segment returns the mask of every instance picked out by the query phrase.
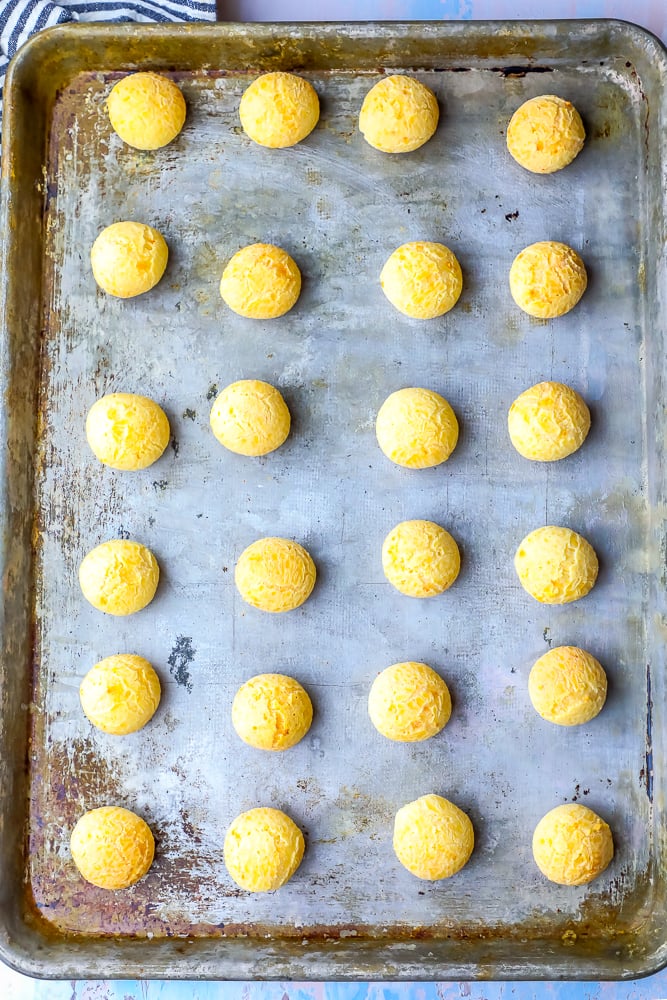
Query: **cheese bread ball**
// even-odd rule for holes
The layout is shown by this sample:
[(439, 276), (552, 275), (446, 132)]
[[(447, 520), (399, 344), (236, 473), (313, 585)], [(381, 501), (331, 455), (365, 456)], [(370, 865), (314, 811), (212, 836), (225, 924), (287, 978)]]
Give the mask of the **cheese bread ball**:
[(270, 244), (257, 243), (243, 248), (232, 257), (223, 272), (219, 292), (227, 305), (236, 313), (247, 318), (266, 319), (281, 317), (295, 305), (301, 291), (301, 274), (294, 260), (282, 249)]
[(411, 242), (398, 247), (387, 260), (380, 275), (380, 281), (384, 294), (394, 307), (408, 317), (419, 319), (437, 318), (451, 310), (458, 300), (462, 290), (462, 272), (458, 261), (452, 251), (442, 244), (431, 242)]
[(442, 678), (431, 668), (423, 663), (410, 661), (395, 664), (382, 671), (373, 682), (369, 693), (368, 708), (370, 718), (377, 731), (389, 739), (399, 742), (414, 742), (426, 740), (441, 731), (449, 720), (451, 713), (451, 697), (447, 686)]
[(255, 142), (268, 148), (283, 148), (293, 146), (307, 137), (317, 124), (320, 112), (318, 96), (312, 85), (302, 77), (286, 72), (272, 72), (263, 75), (253, 81), (245, 91), (241, 99), (239, 111), (242, 126), (246, 134)]
[(84, 814), (78, 821), (72, 831), (70, 839), (70, 848), (73, 860), (80, 873), (86, 881), (104, 889), (113, 890), (124, 889), (134, 884), (148, 872), (154, 857), (154, 840), (151, 830), (144, 820), (130, 810), (121, 807), (110, 806), (94, 809)]
[(232, 708), (232, 721), (235, 731), (244, 742), (258, 749), (274, 751), (282, 751), (294, 746), (305, 736), (311, 726), (313, 715), (312, 703), (306, 691), (295, 679), (281, 674), (269, 673), (255, 676), (241, 686), (234, 697)]
[(168, 257), (168, 247), (162, 235), (151, 226), (133, 221), (124, 221), (110, 225), (99, 234), (91, 249), (91, 262), (94, 278), (99, 287), (112, 296), (123, 298), (133, 297), (149, 291), (160, 281), (166, 268)]
[(427, 142), (435, 132), (439, 117), (438, 103), (432, 91), (413, 77), (402, 75), (392, 75), (381, 80), (373, 86), (364, 99), (359, 117), (359, 128), (367, 142), (374, 148), (387, 153), (403, 153), (415, 150)]
[(466, 814), (453, 803), (436, 794), (427, 794), (403, 806), (396, 814), (394, 827), (393, 846), (398, 860), (415, 876), (424, 880), (438, 880), (450, 877), (463, 868), (469, 859), (474, 846), (474, 833), (471, 821)]
[(530, 533), (522, 541), (515, 554), (514, 565), (523, 588), (541, 604), (566, 604), (586, 596), (596, 582), (598, 571), (598, 560), (594, 550), (587, 540), (569, 528), (557, 526), (545, 526)]
[(577, 392), (565, 384), (545, 380), (526, 390), (512, 403), (508, 416), (508, 429), (513, 446), (525, 458), (538, 462), (556, 461), (571, 455), (581, 447), (590, 429), (590, 412), (585, 402)]
[(266, 892), (280, 888), (293, 876), (302, 860), (305, 846), (302, 832), (286, 814), (274, 808), (259, 807), (240, 814), (233, 822), (227, 832), (224, 842), (224, 859), (229, 875), (240, 888), (252, 892)]
[(215, 399), (210, 415), (210, 424), (216, 438), (225, 447), (234, 453), (246, 456), (263, 456), (279, 448), (289, 435), (291, 419), (289, 410), (280, 392), (270, 384), (260, 380), (240, 380), (226, 387)]
[(382, 549), (382, 567), (387, 580), (399, 591), (408, 596), (422, 598), (431, 597), (442, 593), (454, 583), (460, 571), (460, 554), (456, 542), (446, 530), (434, 522), (423, 520), (411, 520), (399, 523), (385, 538)]
[(95, 402), (88, 412), (85, 429), (89, 446), (100, 462), (118, 470), (140, 470), (148, 467), (160, 458), (169, 442), (170, 430), (168, 419), (159, 405), (149, 398), (140, 395), (125, 393), (110, 393)]
[(296, 609), (308, 599), (314, 586), (316, 578), (316, 569), (310, 554), (298, 543), (284, 538), (267, 537), (256, 540), (242, 552), (235, 566), (235, 584), (243, 600), (261, 610), (277, 613)]
[(185, 121), (186, 113), (185, 101), (179, 87), (165, 76), (152, 72), (136, 72), (125, 77), (114, 85), (107, 100), (107, 108), (112, 127), (124, 142), (139, 150), (155, 150), (168, 144), (179, 134)]
[(571, 247), (558, 242), (545, 241), (532, 244), (519, 253), (512, 264), (509, 278), (511, 294), (516, 304), (529, 315), (539, 318), (555, 318), (566, 314), (578, 303), (587, 287), (587, 274), (583, 261)]
[(568, 803), (554, 808), (543, 817), (537, 825), (533, 834), (532, 847), (535, 862), (542, 873), (551, 881), (561, 885), (582, 885), (590, 882), (597, 877), (607, 868), (613, 857), (614, 847), (610, 828), (594, 811), (580, 804)]
[(405, 388), (392, 393), (381, 406), (376, 419), (376, 434), (379, 446), (387, 458), (399, 465), (413, 469), (422, 469), (436, 466), (447, 460), (457, 444), (459, 431), (458, 421), (450, 405), (445, 398), (433, 391), (421, 388)]
[(585, 130), (579, 113), (571, 103), (554, 95), (544, 95), (528, 100), (517, 109), (511, 118), (507, 131), (507, 146), (510, 153), (521, 166), (534, 173), (547, 174), (560, 170), (573, 161), (584, 146)]
[(530, 672), (528, 686), (530, 699), (537, 712), (546, 720), (562, 726), (573, 726), (588, 722), (600, 713), (605, 702), (607, 691), (607, 676), (600, 663), (589, 653), (575, 646), (562, 646), (551, 649), (536, 661)]
[(134, 541), (119, 539), (100, 544), (86, 555), (79, 568), (79, 582), (84, 596), (96, 609), (115, 616), (126, 616), (141, 610), (151, 602), (156, 592), (159, 579), (159, 567), (154, 555), (146, 546)]
[(124, 735), (138, 731), (146, 725), (153, 716), (160, 702), (161, 690), (159, 679), (151, 664), (141, 656), (130, 654), (117, 654), (108, 657), (94, 665), (82, 681), (79, 692), (83, 711), (92, 724), (105, 733), (115, 735)]

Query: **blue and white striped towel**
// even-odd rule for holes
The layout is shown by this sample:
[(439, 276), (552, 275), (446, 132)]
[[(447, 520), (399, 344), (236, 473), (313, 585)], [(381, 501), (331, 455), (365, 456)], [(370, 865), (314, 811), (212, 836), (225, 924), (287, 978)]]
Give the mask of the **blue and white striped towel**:
[(139, 22), (175, 22), (182, 21), (215, 20), (216, 12), (215, 0), (59, 0), (58, 4), (44, 0), (0, 0), (0, 124), (2, 109), (2, 92), (7, 64), (18, 48), (35, 32), (54, 25), (73, 21), (106, 22), (134, 21)]

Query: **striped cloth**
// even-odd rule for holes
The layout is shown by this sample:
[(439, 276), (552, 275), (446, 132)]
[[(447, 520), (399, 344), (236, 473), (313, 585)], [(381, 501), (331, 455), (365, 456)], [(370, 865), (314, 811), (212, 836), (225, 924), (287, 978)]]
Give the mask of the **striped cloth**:
[(2, 111), (2, 92), (7, 64), (18, 48), (35, 32), (54, 25), (74, 21), (116, 22), (125, 21), (148, 22), (166, 22), (215, 20), (216, 12), (215, 0), (59, 0), (58, 4), (43, 0), (0, 0), (0, 124)]

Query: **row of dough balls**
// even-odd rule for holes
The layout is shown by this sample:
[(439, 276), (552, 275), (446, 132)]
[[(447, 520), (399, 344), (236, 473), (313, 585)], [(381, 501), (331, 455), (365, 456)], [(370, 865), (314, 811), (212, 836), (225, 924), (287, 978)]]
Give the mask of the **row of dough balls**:
[[(448, 686), (441, 676), (427, 664), (408, 660), (388, 667), (373, 680), (368, 699), (368, 711), (371, 722), (381, 735), (395, 742), (422, 742), (435, 736), (445, 728), (451, 717), (452, 703)], [(158, 674), (146, 659), (136, 654), (114, 654), (95, 664), (81, 682), (79, 694), (83, 712), (92, 724), (106, 734), (122, 736), (139, 731), (153, 718), (160, 702), (161, 688)], [(313, 707), (307, 691), (294, 678), (278, 673), (258, 674), (239, 687), (233, 700), (231, 713), (233, 728), (243, 741), (257, 750), (284, 751), (297, 745), (308, 734), (313, 718)], [(550, 650), (536, 661), (529, 674), (528, 689), (533, 708), (548, 722), (568, 727), (587, 723), (598, 715), (606, 701), (607, 677), (601, 665), (588, 651), (572, 646), (562, 646)]]
[[(584, 537), (567, 527), (549, 525), (535, 530), (525, 536), (515, 553), (514, 564), (521, 585), (534, 599), (543, 604), (563, 605), (584, 598), (594, 586), (598, 573), (598, 559), (594, 549)], [(409, 520), (398, 523), (387, 535), (382, 545), (382, 568), (387, 581), (400, 593), (413, 598), (430, 598), (444, 593), (454, 584), (460, 572), (460, 552), (456, 541), (442, 525), (426, 520)], [(235, 566), (235, 585), (242, 599), (254, 608), (271, 613), (282, 613), (294, 610), (304, 604), (312, 593), (316, 579), (316, 565), (305, 548), (296, 541), (279, 537), (263, 537), (250, 544), (240, 555)], [(81, 561), (78, 576), (83, 596), (96, 609), (114, 616), (126, 616), (142, 610), (154, 599), (159, 580), (159, 565), (153, 553), (141, 543), (126, 539), (113, 539), (97, 545)]]
[[(426, 320), (442, 316), (453, 308), (461, 295), (463, 284), (461, 267), (454, 253), (440, 242), (412, 241), (398, 247), (387, 260), (380, 274), (380, 285), (386, 297), (399, 312), (411, 318)], [(267, 320), (283, 316), (297, 303), (301, 289), (301, 273), (295, 261), (285, 250), (272, 244), (254, 243), (237, 251), (224, 268), (220, 284), (221, 298), (232, 311), (246, 318)], [(587, 272), (581, 257), (569, 245), (552, 241), (542, 241), (529, 245), (516, 256), (509, 273), (510, 290), (515, 303), (530, 316), (545, 319), (565, 315), (579, 302), (587, 286)], [(102, 290), (115, 297), (128, 298), (145, 293), (157, 285), (165, 271), (168, 259), (168, 247), (161, 233), (149, 225), (133, 221), (121, 221), (108, 226), (98, 235), (91, 249), (91, 264), (95, 281)]]
[[(359, 115), (359, 129), (370, 146), (384, 153), (410, 153), (422, 146), (435, 134), (439, 119), (438, 103), (433, 91), (412, 76), (394, 74), (376, 83), (365, 96)], [(240, 100), (239, 115), (244, 132), (257, 144), (270, 148), (288, 148), (304, 140), (317, 125), (320, 113), (319, 98), (313, 86), (303, 78), (288, 72), (277, 71), (261, 75), (248, 86)], [(112, 127), (123, 141), (134, 148), (152, 150), (165, 146), (179, 134), (185, 122), (186, 107), (182, 92), (172, 80), (152, 72), (140, 72), (126, 76), (115, 84), (107, 98), (107, 109)], [(571, 103), (555, 95), (543, 95), (524, 102), (511, 117), (507, 131), (507, 148), (517, 162), (532, 173), (545, 174), (560, 170), (573, 161), (584, 146), (585, 132), (580, 115)]]
[[(386, 457), (399, 466), (417, 470), (435, 467), (447, 461), (457, 445), (459, 433), (458, 420), (449, 402), (436, 391), (420, 387), (410, 387), (394, 391), (382, 404), (376, 417), (376, 435), (379, 446)], [(130, 471), (148, 468), (161, 457), (170, 439), (169, 421), (161, 407), (151, 399), (137, 394), (110, 393), (97, 400), (87, 414), (85, 429), (89, 446), (99, 461), (115, 470)], [(536, 384), (520, 394), (510, 407), (507, 420), (510, 440), (522, 457), (541, 462), (561, 460), (577, 451), (585, 441), (591, 425), (590, 411), (578, 392), (563, 383), (548, 381)], [(276, 450), (287, 440), (291, 425), (290, 412), (279, 390), (262, 380), (243, 379), (230, 384), (217, 395), (210, 412), (210, 425), (217, 440), (229, 451), (247, 457), (265, 456)]]
[[(75, 865), (85, 880), (108, 891), (128, 888), (146, 875), (152, 864), (156, 847), (149, 825), (131, 810), (108, 805), (83, 814), (71, 832), (70, 849)], [(474, 849), (474, 828), (466, 813), (444, 797), (431, 793), (408, 803), (396, 811), (392, 845), (399, 862), (418, 879), (436, 881), (452, 877), (466, 865)], [(238, 814), (226, 832), (223, 848), (224, 863), (231, 878), (241, 889), (251, 892), (266, 892), (279, 889), (293, 877), (304, 856), (305, 844), (302, 832), (290, 817), (276, 808), (260, 807)], [(533, 857), (539, 869), (549, 880), (560, 885), (577, 886), (591, 882), (607, 868), (615, 853), (610, 826), (594, 811), (580, 804), (563, 804), (549, 811), (536, 825), (532, 840)]]

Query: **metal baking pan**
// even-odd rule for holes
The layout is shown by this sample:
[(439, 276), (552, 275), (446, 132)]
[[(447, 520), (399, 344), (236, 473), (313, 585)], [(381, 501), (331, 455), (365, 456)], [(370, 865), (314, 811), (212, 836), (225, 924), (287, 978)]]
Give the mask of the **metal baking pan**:
[[(656, 39), (630, 24), (599, 22), (58, 27), (31, 40), (12, 64), (4, 99), (2, 330), (3, 635), (0, 731), (0, 950), (5, 961), (32, 976), (325, 979), (624, 978), (651, 972), (666, 963), (665, 770), (665, 156), (667, 59)], [(69, 831), (82, 811), (112, 802), (141, 812), (157, 834), (157, 859), (149, 875), (128, 892), (107, 894), (80, 881), (68, 854)], [(221, 862), (224, 831), (237, 812), (260, 803), (285, 808), (307, 833), (307, 855), (296, 877), (277, 894), (251, 896), (235, 889)], [(416, 474), (391, 466), (374, 443), (373, 416), (388, 393), (406, 384), (433, 387), (449, 398), (461, 421), (461, 442), (446, 466)], [(449, 796), (471, 814), (477, 845), (469, 865), (451, 881), (423, 884), (398, 866), (391, 849), (392, 817), (400, 805), (430, 790)], [(441, 672), (452, 689), (455, 712), (445, 732), (423, 745), (393, 745), (376, 734), (366, 716), (366, 692), (379, 669), (402, 659), (425, 660)], [(582, 451), (554, 467), (528, 464), (514, 452), (505, 433), (505, 412), (518, 391), (543, 378), (561, 379), (581, 391), (593, 410), (593, 429)], [(84, 417), (93, 400), (110, 390), (141, 391), (163, 404), (172, 423), (173, 443), (157, 466), (136, 474), (118, 474), (95, 463), (84, 441)], [(80, 712), (77, 685), (94, 661), (123, 649), (148, 656), (163, 678), (164, 704), (145, 732), (114, 740), (92, 729)], [(570, 799), (591, 804), (613, 827), (617, 855), (606, 873), (586, 889), (547, 884), (531, 861), (531, 831), (547, 809)], [(566, 523), (590, 538), (601, 558), (600, 582), (586, 600), (563, 607), (539, 607), (520, 589), (511, 557), (523, 534), (544, 523)], [(312, 694), (317, 716), (307, 740), (286, 754), (266, 756), (240, 744), (230, 725), (230, 700), (241, 681), (266, 668), (294, 673)], [(569, 731), (543, 724), (527, 700), (527, 673), (548, 644), (583, 644), (608, 668), (609, 704), (592, 724)], [(411, 238), (439, 239), (454, 249), (464, 267), (465, 289), (459, 305), (440, 321), (412, 322), (393, 311), (377, 280), (388, 253)], [(443, 114), (434, 140), (408, 157), (383, 156), (366, 145), (355, 124), (361, 99), (379, 75), (395, 70), (413, 72), (436, 91)], [(262, 534), (291, 535), (307, 545), (319, 568), (319, 582), (311, 601), (293, 615), (269, 617), (241, 604), (233, 585), (233, 563), (244, 546)], [(131, 151), (110, 133), (103, 101), (118, 74), (143, 67), (173, 73), (190, 108), (179, 140), (155, 155)], [(447, 594), (423, 603), (403, 598), (383, 580), (379, 555), (385, 532), (404, 517), (430, 517), (450, 529), (463, 548), (462, 576)], [(224, 453), (207, 428), (210, 403), (218, 388), (245, 375), (280, 385), (293, 413), (293, 433), (283, 449), (261, 461)], [(321, 124), (303, 144), (284, 152), (258, 148), (241, 133), (237, 115), (239, 96), (254, 74), (280, 67), (311, 78), (322, 98)], [(111, 619), (85, 605), (77, 585), (77, 564), (93, 544), (123, 534), (152, 547), (164, 571), (155, 603), (130, 619)], [(274, 241), (292, 253), (305, 275), (302, 299), (287, 317), (267, 323), (234, 317), (217, 295), (222, 265), (239, 246), (258, 240)], [(589, 136), (584, 150), (568, 169), (549, 178), (526, 174), (506, 155), (504, 132), (510, 114), (526, 97), (558, 92), (580, 107)], [(583, 253), (591, 286), (575, 311), (554, 322), (531, 321), (510, 300), (507, 277), (514, 254), (536, 239), (563, 239)], [(166, 276), (152, 293), (123, 302), (97, 292), (88, 265), (89, 248), (101, 227), (125, 217), (148, 221), (164, 232), (172, 252)]]

